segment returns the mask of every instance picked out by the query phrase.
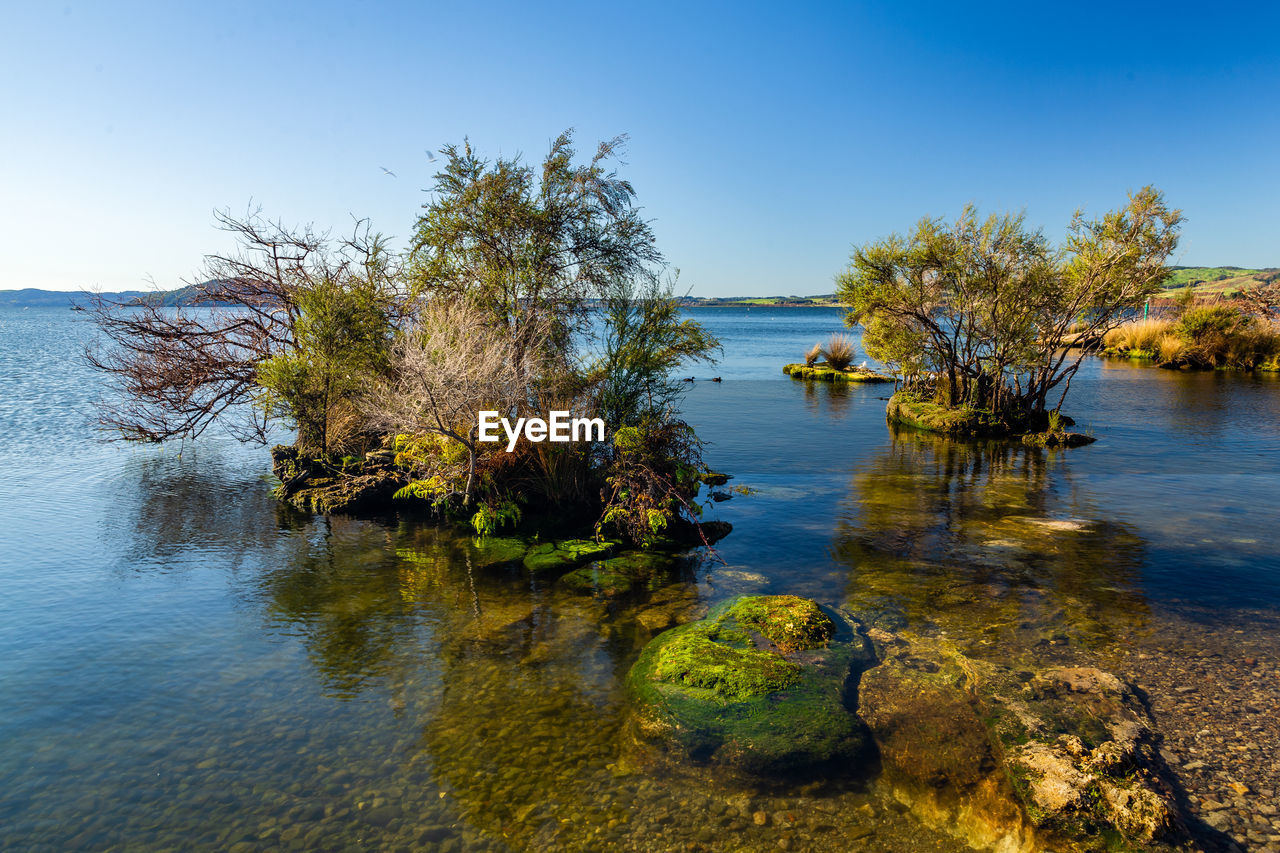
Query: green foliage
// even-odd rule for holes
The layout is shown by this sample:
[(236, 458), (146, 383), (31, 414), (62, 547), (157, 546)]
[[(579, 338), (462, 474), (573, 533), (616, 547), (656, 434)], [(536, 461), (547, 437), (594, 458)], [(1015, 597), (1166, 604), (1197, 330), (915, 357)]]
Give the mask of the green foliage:
[(476, 155), (469, 142), (444, 147), (445, 165), (437, 175), (432, 198), (417, 221), (410, 256), (410, 280), (413, 291), (420, 294), (465, 296), (487, 307), (495, 321), (520, 342), (531, 318), (551, 318), (554, 328), (547, 355), (552, 362), (568, 360), (574, 330), (582, 328), (588, 298), (603, 295), (614, 283), (652, 274), (652, 268), (662, 260), (649, 225), (639, 215), (632, 186), (607, 167), (623, 151), (624, 136), (602, 143), (588, 164), (575, 165), (572, 130), (556, 139), (538, 171), (516, 158), (488, 161)]
[[(1054, 250), (1039, 230), (1029, 230), (1021, 214), (992, 215), (982, 220), (970, 205), (954, 223), (925, 218), (905, 237), (897, 234), (854, 249), (851, 266), (838, 279), (838, 296), (852, 307), (847, 322), (864, 324), (863, 344), (869, 354), (903, 374), (909, 387), (921, 386), (947, 407), (967, 406), (996, 413), (1011, 423), (1041, 421), (1048, 408), (1058, 408), (1085, 353), (1069, 355), (1064, 343), (1068, 334), (1087, 337), (1102, 333), (1160, 289), (1169, 272), (1164, 262), (1175, 247), (1182, 214), (1166, 206), (1160, 193), (1149, 187), (1131, 195), (1127, 206), (1092, 222), (1075, 216), (1063, 248)], [(1059, 397), (1052, 407), (1048, 395), (1056, 391)]]
[(643, 419), (660, 417), (677, 402), (684, 389), (683, 383), (673, 376), (676, 370), (691, 362), (709, 362), (720, 348), (718, 340), (696, 321), (682, 318), (678, 300), (673, 296), (673, 283), (661, 284), (655, 277), (641, 280), (616, 281), (608, 287), (602, 303), (603, 323), (603, 352), (591, 371), (596, 389), (596, 410), (611, 430), (640, 423)]
[(1189, 308), (1182, 316), (1173, 330), (1173, 334), (1182, 345), (1163, 361), (1201, 367), (1229, 367), (1246, 369), (1267, 368), (1280, 354), (1280, 329), (1270, 322), (1251, 315), (1230, 304)]
[(1208, 306), (1188, 309), (1182, 316), (1175, 328), (1175, 333), (1187, 343), (1194, 346), (1205, 345), (1241, 330), (1252, 323), (1252, 318), (1229, 306)]
[(609, 497), (597, 525), (597, 533), (612, 532), (643, 547), (651, 547), (668, 527), (678, 519), (695, 522), (700, 512), (692, 502), (700, 487), (700, 472), (706, 469), (701, 456), (701, 445), (691, 427), (677, 419), (660, 420), (648, 418), (638, 426), (624, 426), (613, 434), (614, 455), (605, 472)]
[(522, 513), (520, 508), (513, 500), (505, 499), (492, 504), (487, 503), (481, 504), (471, 519), (471, 524), (477, 534), (483, 537), (491, 535), (497, 532), (505, 526), (517, 526), (522, 519)]
[(299, 448), (324, 455), (345, 448), (358, 439), (361, 429), (352, 404), (355, 397), (368, 387), (369, 380), (386, 369), (388, 352), (393, 329), (389, 302), (376, 284), (358, 279), (340, 282), (326, 277), (298, 294), (293, 329), (294, 347), (259, 364), (256, 379), (264, 390), (267, 408), (292, 422), (298, 431), (297, 442)]
[(424, 480), (414, 480), (394, 493), (393, 498), (397, 500), (410, 499), (417, 499), (424, 500), (434, 505), (442, 501), (449, 493), (449, 489), (443, 478), (436, 475)]

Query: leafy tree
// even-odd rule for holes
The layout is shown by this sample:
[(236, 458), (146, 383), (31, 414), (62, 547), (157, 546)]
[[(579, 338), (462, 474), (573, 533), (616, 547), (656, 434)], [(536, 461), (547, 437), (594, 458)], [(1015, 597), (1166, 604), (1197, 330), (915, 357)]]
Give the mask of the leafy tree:
[[(127, 439), (157, 442), (198, 437), (212, 424), (222, 420), (240, 439), (266, 443), (271, 416), (282, 415), (309, 431), (304, 441), (323, 447), (327, 443), (329, 412), (324, 393), (315, 393), (316, 370), (329, 373), (331, 397), (334, 380), (343, 381), (332, 345), (347, 334), (337, 327), (349, 322), (352, 341), (371, 341), (380, 336), (368, 327), (378, 319), (393, 327), (401, 321), (394, 297), (400, 275), (398, 259), (387, 248), (385, 239), (361, 220), (348, 238), (334, 239), (305, 228), (288, 228), (252, 212), (244, 218), (215, 214), (221, 228), (236, 237), (237, 251), (208, 257), (199, 282), (185, 288), (187, 304), (169, 308), (158, 300), (118, 303), (99, 298), (92, 313), (101, 335), (85, 352), (90, 364), (107, 374), (114, 392), (99, 404), (99, 423)], [(263, 368), (274, 362), (278, 393), (270, 395), (275, 404), (261, 407)]]
[(622, 153), (625, 136), (602, 142), (587, 164), (574, 164), (573, 131), (563, 132), (553, 143), (538, 172), (517, 157), (489, 162), (476, 154), (469, 143), (442, 148), (446, 165), (436, 177), (433, 197), (417, 221), (411, 245), (409, 281), (415, 294), (464, 296), (489, 310), (494, 323), (503, 326), (521, 348), (527, 346), (527, 330), (551, 318), (554, 331), (545, 344), (567, 361), (574, 333), (583, 330), (589, 298), (599, 297), (618, 283), (652, 275), (662, 261), (650, 226), (639, 214), (632, 185), (607, 167)]
[(627, 425), (635, 425), (646, 419), (661, 419), (674, 408), (686, 385), (674, 376), (677, 370), (692, 362), (710, 362), (720, 347), (718, 340), (696, 321), (682, 317), (678, 300), (673, 296), (673, 283), (661, 284), (656, 278), (646, 277), (637, 282), (633, 280), (616, 282), (607, 288), (601, 306), (603, 329), (601, 338), (602, 352), (592, 371), (597, 411), (612, 431)]
[(387, 369), (391, 330), (391, 306), (375, 284), (359, 279), (343, 283), (325, 277), (296, 295), (296, 317), (292, 325), (293, 347), (258, 364), (257, 380), (264, 390), (263, 401), (271, 412), (292, 422), (297, 430), (296, 445), (302, 450), (326, 456), (333, 450), (343, 450), (365, 430), (355, 404), (356, 398)]
[(1085, 354), (1065, 347), (1067, 335), (1102, 336), (1158, 290), (1170, 273), (1165, 263), (1175, 247), (1182, 214), (1167, 207), (1161, 194), (1149, 186), (1130, 196), (1128, 205), (1095, 221), (1075, 214), (1063, 248), (1053, 249), (1040, 231), (1028, 229), (1021, 214), (992, 215), (982, 220), (970, 205), (955, 223), (925, 218), (906, 237), (895, 235), (854, 249), (851, 266), (838, 277), (838, 296), (852, 306), (847, 322), (864, 324), (864, 347), (873, 356), (902, 372), (910, 388), (930, 393), (949, 406), (965, 405), (990, 410), (1018, 426), (1044, 421), (1049, 408), (1058, 411)]

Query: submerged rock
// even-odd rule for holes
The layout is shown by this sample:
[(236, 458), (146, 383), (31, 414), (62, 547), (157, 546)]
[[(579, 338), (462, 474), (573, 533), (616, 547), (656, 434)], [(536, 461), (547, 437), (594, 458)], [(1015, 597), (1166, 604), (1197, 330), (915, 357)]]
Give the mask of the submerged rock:
[(883, 661), (865, 673), (859, 687), (859, 714), (869, 726), (880, 755), (883, 782), (927, 825), (950, 832), (976, 847), (1011, 851), (1056, 850), (1164, 849), (1179, 826), (1177, 807), (1146, 709), (1133, 688), (1111, 674), (1092, 668), (1056, 668), (1024, 673), (965, 656), (946, 640), (910, 637), (878, 630), (872, 632)]
[(648, 551), (627, 551), (615, 557), (592, 562), (561, 577), (560, 584), (575, 592), (609, 598), (624, 594), (643, 586), (660, 577), (679, 563), (679, 558), (667, 553)]
[(522, 561), (525, 568), (532, 573), (538, 573), (570, 569), (607, 556), (620, 544), (615, 541), (607, 540), (603, 542), (585, 539), (571, 539), (544, 543), (532, 546), (527, 552)]
[(866, 748), (866, 729), (851, 711), (852, 697), (848, 693), (851, 677), (874, 659), (869, 645), (843, 617), (834, 620), (814, 602), (792, 596), (749, 596), (728, 601), (711, 611), (705, 619), (680, 626), (658, 636), (645, 647), (627, 679), (634, 706), (630, 727), (635, 742), (652, 745), (674, 759), (709, 763), (754, 774), (794, 773), (822, 765), (848, 765)]

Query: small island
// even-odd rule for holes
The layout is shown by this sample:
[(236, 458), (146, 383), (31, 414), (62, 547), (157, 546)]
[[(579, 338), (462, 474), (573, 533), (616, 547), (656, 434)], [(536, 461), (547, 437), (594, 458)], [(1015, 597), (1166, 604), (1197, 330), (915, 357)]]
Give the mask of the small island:
[(1060, 411), (1087, 350), (1069, 347), (1071, 341), (1096, 338), (1116, 327), (1160, 289), (1173, 272), (1165, 263), (1177, 245), (1182, 213), (1168, 206), (1158, 189), (1147, 187), (1130, 195), (1127, 205), (1092, 221), (1077, 213), (1060, 248), (1051, 245), (1041, 230), (1028, 227), (1023, 214), (993, 214), (982, 219), (971, 205), (954, 221), (923, 218), (907, 237), (896, 234), (855, 248), (849, 268), (837, 278), (837, 296), (851, 307), (845, 321), (863, 326), (865, 350), (902, 379), (885, 412), (890, 423), (959, 438), (1017, 438), (1030, 445), (1073, 447), (1093, 442), (1093, 437), (1064, 430), (1073, 423)]

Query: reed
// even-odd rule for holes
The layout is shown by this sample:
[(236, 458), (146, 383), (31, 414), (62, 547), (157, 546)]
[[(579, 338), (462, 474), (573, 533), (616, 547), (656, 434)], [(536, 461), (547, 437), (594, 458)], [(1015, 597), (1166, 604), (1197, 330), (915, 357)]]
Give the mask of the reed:
[(812, 367), (822, 355), (823, 348), (821, 343), (816, 343), (805, 353), (804, 360), (806, 366)]

